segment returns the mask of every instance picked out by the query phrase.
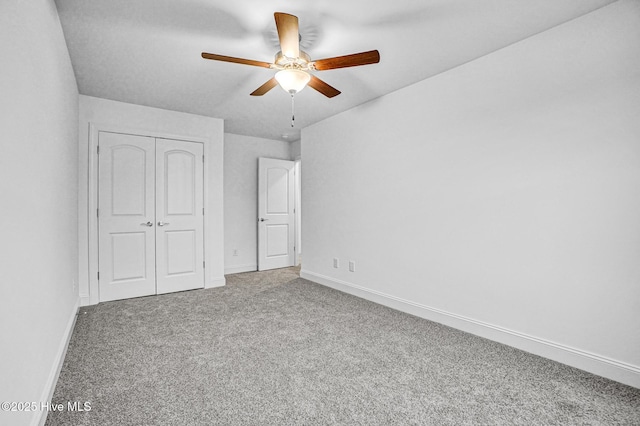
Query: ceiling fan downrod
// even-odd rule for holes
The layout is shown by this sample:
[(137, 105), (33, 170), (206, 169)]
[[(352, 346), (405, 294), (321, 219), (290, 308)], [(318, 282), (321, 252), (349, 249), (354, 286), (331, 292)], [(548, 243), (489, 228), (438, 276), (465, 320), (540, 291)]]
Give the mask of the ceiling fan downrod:
[(294, 99), (295, 91), (292, 90), (291, 92), (290, 90), (291, 98), (292, 115), (291, 126), (293, 129), (295, 121), (294, 106)]

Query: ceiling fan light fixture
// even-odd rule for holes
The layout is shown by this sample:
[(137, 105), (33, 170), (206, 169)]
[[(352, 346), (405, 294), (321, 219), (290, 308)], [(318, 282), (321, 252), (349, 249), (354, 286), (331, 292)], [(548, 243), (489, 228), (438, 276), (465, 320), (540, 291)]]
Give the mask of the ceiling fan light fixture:
[(340, 94), (341, 92), (307, 71), (319, 71), (373, 64), (380, 61), (379, 51), (375, 50), (311, 61), (310, 55), (300, 49), (300, 43), (301, 39), (298, 20), (297, 16), (275, 11), (274, 16), (281, 50), (277, 52), (273, 63), (202, 52), (201, 56), (205, 59), (227, 62), (279, 70), (277, 74), (249, 95), (254, 96), (262, 96), (278, 85), (291, 95), (293, 108), (293, 101), (294, 95), (308, 85), (328, 98), (332, 98)]
[(275, 74), (275, 78), (281, 87), (288, 93), (293, 94), (300, 92), (308, 83), (311, 77), (307, 72), (297, 69), (285, 69), (280, 71)]

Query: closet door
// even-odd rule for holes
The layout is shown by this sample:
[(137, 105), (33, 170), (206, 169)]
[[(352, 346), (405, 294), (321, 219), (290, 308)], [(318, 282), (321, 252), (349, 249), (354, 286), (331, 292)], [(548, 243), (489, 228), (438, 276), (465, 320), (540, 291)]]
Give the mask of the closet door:
[(155, 138), (103, 132), (99, 133), (99, 175), (98, 192), (99, 240), (99, 301), (105, 301), (150, 295), (156, 293), (155, 260), (155, 144)]
[(156, 277), (158, 294), (204, 287), (203, 202), (203, 145), (199, 143), (165, 139), (156, 139), (156, 238)]

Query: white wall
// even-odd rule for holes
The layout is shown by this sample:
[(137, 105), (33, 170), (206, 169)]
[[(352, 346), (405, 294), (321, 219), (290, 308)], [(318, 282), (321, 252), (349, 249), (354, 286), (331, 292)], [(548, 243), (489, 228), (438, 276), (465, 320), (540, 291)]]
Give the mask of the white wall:
[(298, 141), (291, 142), (290, 145), (290, 149), (291, 159), (293, 160), (297, 160), (301, 159), (301, 140), (296, 140)]
[(97, 281), (94, 274), (89, 275), (89, 265), (90, 261), (89, 233), (95, 213), (89, 197), (89, 174), (90, 158), (89, 154), (90, 132), (90, 124), (115, 126), (124, 130), (157, 136), (204, 139), (205, 165), (205, 259), (206, 263), (205, 276), (205, 287), (224, 286), (224, 269), (223, 174), (223, 151), (224, 145), (223, 120), (213, 118), (154, 108), (80, 95), (79, 144), (79, 184), (80, 188), (79, 209), (80, 293), (82, 305), (97, 303)]
[[(640, 1), (624, 0), (462, 66), (313, 125), (302, 130), (304, 277), (311, 279), (640, 387), (640, 118)], [(332, 267), (333, 256), (342, 260), (339, 270)], [(356, 272), (348, 272), (347, 263), (356, 260)]]
[[(258, 158), (263, 157), (290, 160), (290, 143), (281, 141), (225, 133), (224, 154), (224, 206), (225, 228), (225, 274), (229, 274), (257, 270), (257, 207), (258, 185)], [(237, 249), (237, 255), (233, 254)]]
[[(1, 212), (0, 221), (0, 401), (47, 401), (50, 397), (78, 307), (77, 278), (77, 145), (78, 93), (75, 79), (55, 6), (51, 0), (28, 1), (4, 0), (0, 3), (0, 51), (3, 55), (0, 70), (0, 187)], [(0, 411), (0, 424), (13, 425), (37, 424), (42, 411), (17, 413)]]

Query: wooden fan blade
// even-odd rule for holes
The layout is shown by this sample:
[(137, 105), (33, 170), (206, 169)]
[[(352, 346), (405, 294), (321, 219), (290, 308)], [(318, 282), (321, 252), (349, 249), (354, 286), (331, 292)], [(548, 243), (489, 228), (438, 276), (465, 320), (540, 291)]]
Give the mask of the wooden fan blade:
[(254, 96), (262, 96), (273, 88), (278, 85), (278, 81), (274, 77), (269, 80), (249, 95)]
[(201, 57), (206, 59), (229, 62), (248, 65), (270, 68), (272, 64), (265, 62), (246, 59), (233, 57), (202, 52)]
[(289, 58), (298, 58), (300, 54), (299, 51), (299, 30), (298, 19), (296, 16), (284, 13), (276, 12), (274, 15), (282, 53), (285, 56)]
[(377, 50), (370, 51), (353, 54), (342, 56), (317, 60), (313, 62), (313, 67), (317, 70), (326, 70), (349, 67), (378, 63), (380, 60), (380, 56)]
[(341, 92), (315, 76), (310, 74), (311, 79), (309, 80), (308, 86), (318, 91), (329, 98), (335, 97), (341, 93)]

